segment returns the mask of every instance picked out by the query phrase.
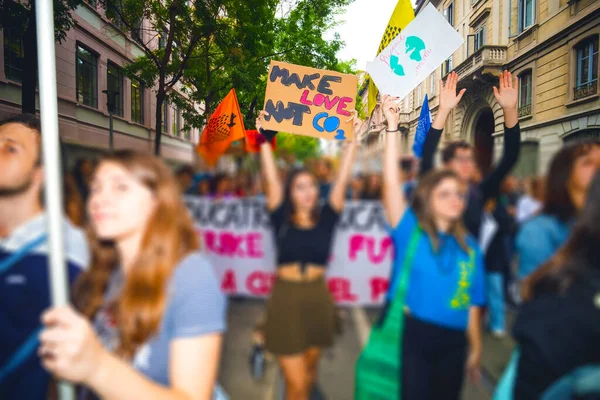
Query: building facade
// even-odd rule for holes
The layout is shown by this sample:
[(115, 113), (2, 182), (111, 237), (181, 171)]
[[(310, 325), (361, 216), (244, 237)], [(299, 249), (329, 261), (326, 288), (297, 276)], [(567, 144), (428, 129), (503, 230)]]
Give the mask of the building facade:
[[(553, 155), (564, 142), (589, 137), (600, 138), (600, 102), (598, 92), (598, 42), (600, 34), (600, 0), (422, 0), (417, 3), (417, 13), (430, 2), (439, 10), (464, 38), (464, 44), (430, 76), (403, 100), (401, 131), (405, 132), (401, 146), (404, 154), (410, 152), (423, 99), (427, 93), (432, 114), (435, 118), (438, 102), (439, 80), (455, 70), (459, 77), (459, 89), (466, 88), (467, 92), (450, 117), (445, 128), (441, 146), (450, 140), (463, 139), (472, 143), (477, 151), (477, 162), (484, 172), (501, 153), (504, 120), (502, 110), (495, 100), (492, 88), (498, 84), (498, 76), (504, 68), (518, 76), (519, 94), (519, 117), (522, 133), (522, 150), (519, 162), (514, 172), (518, 177), (544, 174)], [(366, 133), (367, 142), (372, 142), (362, 155), (368, 158), (373, 157), (382, 148), (383, 138)]]
[[(68, 164), (72, 165), (78, 158), (98, 156), (109, 149), (109, 101), (113, 110), (114, 149), (131, 149), (152, 153), (155, 128), (155, 95), (152, 88), (146, 88), (138, 81), (124, 76), (121, 68), (144, 53), (136, 42), (105, 17), (100, 8), (91, 1), (80, 6), (72, 13), (77, 25), (68, 32), (66, 39), (61, 43), (56, 43), (56, 64), (59, 122), (59, 133), (65, 145)], [(2, 38), (0, 72), (0, 118), (5, 118), (20, 112), (21, 102), (21, 73), (23, 66), (23, 39), (7, 29), (0, 32)], [(194, 145), (199, 139), (198, 129), (187, 129), (179, 111), (173, 105), (165, 104), (161, 150), (162, 157), (172, 164), (195, 163)], [(153, 46), (160, 46), (160, 39), (150, 37), (148, 30), (140, 29), (141, 39)]]

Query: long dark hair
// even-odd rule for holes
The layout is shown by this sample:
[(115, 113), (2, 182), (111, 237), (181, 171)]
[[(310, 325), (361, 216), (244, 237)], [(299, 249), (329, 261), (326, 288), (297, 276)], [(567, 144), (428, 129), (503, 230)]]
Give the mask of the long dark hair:
[[(451, 179), (460, 182), (458, 176), (451, 170), (444, 169), (442, 170), (435, 170), (425, 175), (420, 181), (416, 189), (413, 200), (412, 207), (418, 219), (421, 228), (427, 233), (436, 252), (439, 246), (438, 232), (434, 217), (434, 213), (431, 207), (431, 200), (434, 189), (443, 181), (447, 179)], [(455, 237), (463, 250), (468, 251), (468, 246), (466, 241), (467, 232), (460, 217), (451, 226), (448, 233)]]
[(577, 209), (573, 201), (569, 192), (569, 184), (573, 171), (575, 163), (579, 158), (587, 154), (596, 146), (600, 146), (600, 142), (596, 141), (579, 141), (565, 144), (552, 160), (550, 166), (548, 173), (545, 187), (544, 204), (542, 213), (554, 216), (565, 223), (577, 215)]
[[(303, 174), (307, 174), (312, 177), (316, 185), (316, 178), (306, 169), (300, 168), (292, 171), (289, 175), (286, 181), (284, 191), (284, 204), (283, 202), (285, 221), (289, 224), (294, 225), (295, 223), (294, 217), (296, 213), (296, 210), (292, 201), (291, 197), (291, 193), (293, 185), (295, 181), (299, 176)], [(320, 215), (320, 211), (319, 202), (317, 203), (311, 212), (311, 222), (315, 224), (318, 220)]]
[(522, 296), (525, 301), (546, 293), (563, 293), (576, 281), (587, 275), (590, 271), (597, 270), (600, 257), (600, 173), (596, 173), (588, 191), (588, 198), (570, 237), (564, 247), (548, 262), (526, 279), (523, 288)]

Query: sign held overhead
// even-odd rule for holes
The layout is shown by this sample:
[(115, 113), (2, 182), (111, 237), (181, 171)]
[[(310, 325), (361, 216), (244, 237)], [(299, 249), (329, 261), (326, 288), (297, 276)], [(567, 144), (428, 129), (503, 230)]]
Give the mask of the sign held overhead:
[(454, 53), (464, 42), (462, 37), (430, 3), (425, 8), (403, 31), (380, 53), (374, 61), (367, 64), (367, 71), (381, 93), (404, 98), (440, 65)]
[(267, 84), (264, 109), (269, 115), (265, 117), (264, 129), (280, 131), (332, 140), (352, 140), (354, 135), (352, 122), (347, 122), (355, 108), (357, 85), (357, 76), (322, 70), (275, 61), (271, 61)]

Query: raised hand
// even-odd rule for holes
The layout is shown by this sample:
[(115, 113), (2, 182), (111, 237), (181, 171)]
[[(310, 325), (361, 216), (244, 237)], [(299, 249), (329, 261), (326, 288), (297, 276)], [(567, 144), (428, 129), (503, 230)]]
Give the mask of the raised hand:
[(440, 80), (440, 86), (439, 105), (440, 111), (444, 111), (448, 114), (459, 103), (467, 89), (462, 89), (457, 95), (456, 88), (457, 90), (458, 75), (453, 70), (449, 75), (446, 81), (445, 86), (442, 80)]
[(255, 122), (255, 124), (256, 128), (261, 135), (269, 142), (271, 142), (278, 132), (276, 131), (267, 130), (263, 129), (263, 127), (264, 117), (269, 115), (266, 111), (262, 110), (261, 110)]
[(399, 119), (399, 111), (398, 106), (396, 102), (399, 98), (390, 96), (385, 95), (382, 100), (382, 109), (387, 121), (388, 128), (386, 129), (389, 131), (394, 131), (398, 129)]
[(499, 88), (494, 86), (493, 90), (496, 99), (503, 109), (516, 109), (517, 105), (518, 97), (518, 82), (517, 77), (513, 78), (511, 72), (505, 71), (500, 75), (499, 82)]
[(352, 122), (353, 126), (354, 134), (354, 141), (355, 141), (359, 140), (357, 136), (364, 122), (358, 116), (358, 111), (354, 110), (351, 117), (346, 120), (346, 122)]
[(266, 111), (262, 110), (259, 113), (258, 117), (256, 119), (255, 124), (256, 128), (259, 132), (264, 128), (262, 128), (265, 116), (268, 116), (268, 114)]

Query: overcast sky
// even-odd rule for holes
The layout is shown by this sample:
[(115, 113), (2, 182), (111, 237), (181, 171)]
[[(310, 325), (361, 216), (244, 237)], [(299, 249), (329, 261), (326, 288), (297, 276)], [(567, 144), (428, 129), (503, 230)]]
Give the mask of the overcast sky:
[(375, 58), (382, 36), (398, 0), (355, 0), (347, 9), (346, 13), (336, 17), (342, 23), (333, 30), (340, 34), (342, 39), (346, 44), (345, 48), (338, 53), (339, 60), (349, 60), (353, 58), (357, 60), (357, 66), (359, 70), (365, 70), (367, 61), (371, 61)]

